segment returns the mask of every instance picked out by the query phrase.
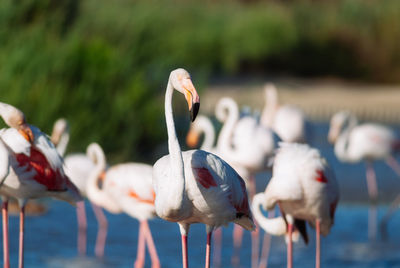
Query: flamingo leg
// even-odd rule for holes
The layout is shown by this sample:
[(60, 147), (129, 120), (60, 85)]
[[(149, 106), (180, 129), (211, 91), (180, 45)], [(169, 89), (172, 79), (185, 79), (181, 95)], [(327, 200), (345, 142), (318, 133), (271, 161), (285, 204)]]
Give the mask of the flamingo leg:
[(205, 268), (210, 268), (210, 257), (211, 247), (211, 243), (212, 231), (208, 232), (207, 233), (207, 237), (206, 254), (206, 263)]
[(24, 266), (24, 224), (25, 208), (25, 204), (22, 204), (20, 208), (20, 221), (19, 240), (19, 268), (23, 268)]
[(182, 240), (182, 252), (183, 264), (183, 268), (188, 268), (188, 257), (187, 240), (187, 235), (184, 234), (181, 236)]
[(238, 225), (234, 224), (233, 231), (233, 246), (234, 246), (232, 259), (231, 260), (233, 266), (236, 267), (240, 265), (240, 248), (242, 243), (243, 233), (243, 228)]
[(316, 221), (316, 268), (320, 268), (320, 221), (318, 218)]
[(222, 241), (222, 228), (217, 228), (214, 232), (214, 239), (213, 237), (214, 243), (214, 247), (213, 254), (214, 252), (213, 263), (214, 267), (220, 267), (221, 265), (221, 259)]
[[(266, 268), (268, 263), (268, 259), (270, 250), (271, 242), (271, 235), (265, 232), (263, 242), (262, 250), (262, 254), (260, 262), (258, 267), (261, 268)], [(273, 218), (275, 215), (275, 210), (271, 210), (273, 211), (268, 212), (268, 218)]]
[(141, 221), (139, 227), (138, 239), (137, 256), (134, 265), (135, 268), (141, 268), (144, 266), (145, 260), (145, 239), (143, 227), (143, 221)]
[(371, 200), (374, 204), (377, 200), (378, 192), (377, 188), (376, 175), (374, 170), (373, 165), (371, 162), (367, 162), (366, 171), (366, 175), (368, 191), (370, 199), (370, 202)]
[(372, 240), (376, 238), (377, 218), (377, 211), (376, 204), (378, 193), (377, 189), (376, 176), (373, 166), (371, 162), (367, 162), (367, 169), (366, 174), (368, 190), (369, 195), (372, 205), (370, 206), (368, 220), (368, 235), (369, 239), (373, 239)]
[(252, 232), (251, 233), (252, 254), (251, 263), (251, 267), (257, 267), (258, 262), (259, 258), (259, 227), (257, 223), (255, 223), (256, 227), (254, 231)]
[(287, 266), (288, 268), (292, 268), (293, 266), (293, 248), (292, 239), (293, 225), (292, 223), (288, 223), (288, 233), (289, 239), (287, 247), (288, 247), (287, 254)]
[(100, 207), (92, 203), (91, 202), (93, 210), (95, 214), (96, 220), (97, 218), (99, 228), (97, 236), (95, 250), (95, 254), (98, 258), (102, 258), (104, 256), (104, 252), (107, 234), (108, 223), (103, 211)]
[(158, 268), (160, 267), (160, 263), (159, 259), (152, 235), (147, 221), (146, 220), (142, 222), (143, 227), (144, 225), (145, 236), (148, 248), (152, 263), (152, 268)]
[(85, 206), (84, 202), (79, 202), (78, 201), (76, 210), (77, 210), (78, 230), (78, 251), (79, 255), (86, 255), (87, 241), (87, 220), (86, 215)]
[(399, 207), (400, 205), (400, 193), (391, 204), (388, 211), (386, 213), (383, 217), (380, 224), (381, 234), (384, 239), (387, 239), (387, 222), (388, 222), (390, 218)]
[(392, 155), (391, 155), (387, 157), (386, 162), (388, 165), (388, 166), (392, 168), (395, 173), (399, 176), (400, 176), (400, 165)]
[(2, 205), (3, 233), (3, 258), (4, 262), (3, 266), (4, 268), (8, 268), (10, 267), (9, 256), (9, 248), (8, 223), (8, 200), (3, 200)]

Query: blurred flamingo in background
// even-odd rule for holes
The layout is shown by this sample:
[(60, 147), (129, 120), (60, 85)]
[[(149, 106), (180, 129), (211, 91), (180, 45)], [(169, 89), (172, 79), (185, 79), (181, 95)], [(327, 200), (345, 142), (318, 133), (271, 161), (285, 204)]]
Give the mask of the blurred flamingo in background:
[(348, 111), (342, 111), (333, 115), (330, 122), (330, 127), (328, 136), (328, 140), (334, 144), (334, 150), (335, 154), (340, 161), (350, 163), (355, 163), (364, 160), (366, 163), (366, 176), (369, 198), (373, 205), (369, 217), (369, 238), (375, 238), (376, 234), (376, 208), (375, 204), (378, 196), (378, 191), (375, 172), (373, 166), (373, 161), (380, 160), (385, 160), (388, 165), (400, 176), (400, 166), (392, 154), (400, 149), (400, 142), (395, 136), (394, 132), (388, 128), (379, 124), (367, 123), (359, 125), (356, 117)]
[[(249, 195), (252, 198), (256, 192), (255, 173), (266, 169), (269, 161), (273, 154), (275, 146), (273, 134), (271, 130), (260, 125), (254, 117), (250, 116), (245, 116), (239, 119), (239, 112), (237, 104), (233, 99), (225, 97), (220, 99), (216, 107), (216, 116), (218, 120), (224, 123), (218, 138), (217, 149), (221, 157), (233, 166), (246, 180), (246, 185), (249, 190)], [(236, 266), (240, 264), (240, 258), (239, 254), (242, 241), (243, 230), (236, 225), (234, 228), (234, 253), (232, 259), (232, 263)], [(255, 264), (258, 260), (258, 250), (259, 246), (258, 231), (252, 233), (252, 267), (255, 267)]]
[(125, 163), (116, 165), (108, 169), (104, 179), (104, 186), (108, 193), (116, 202), (119, 205), (123, 212), (134, 218), (138, 219), (140, 223), (139, 231), (138, 248), (137, 258), (135, 263), (135, 267), (144, 267), (145, 257), (145, 244), (147, 244), (152, 262), (152, 268), (160, 267), (160, 263), (148, 223), (148, 220), (156, 217), (155, 207), (154, 203), (155, 199), (155, 195), (152, 184), (152, 166), (140, 163)]
[(174, 89), (185, 95), (193, 122), (199, 109), (199, 97), (191, 81), (189, 73), (182, 69), (177, 69), (171, 72), (165, 96), (165, 112), (168, 135), (168, 146), (170, 154), (163, 157), (156, 162), (153, 167), (153, 183), (156, 194), (155, 202), (157, 215), (166, 220), (179, 223), (182, 239), (183, 267), (188, 268), (187, 247), (187, 236), (190, 224), (198, 222), (206, 224), (207, 237), (206, 260), (206, 268), (210, 267), (211, 234), (214, 228), (233, 222), (240, 225), (249, 230), (253, 230), (255, 228), (250, 211), (244, 182), (236, 172), (225, 162), (213, 154), (200, 150), (194, 150), (182, 152), (176, 134), (171, 102)]
[[(339, 196), (338, 186), (333, 173), (328, 167), (326, 161), (320, 155), (318, 151), (304, 144), (286, 143), (281, 143), (274, 160), (273, 171), (273, 175), (264, 193), (257, 194), (255, 198), (256, 203), (255, 206), (263, 205), (264, 209), (271, 210), (277, 203), (287, 224), (287, 230), (289, 238), (287, 262), (288, 267), (292, 267), (292, 238), (293, 225), (294, 223), (297, 227), (305, 239), (305, 228), (304, 221), (307, 221), (310, 225), (316, 229), (316, 267), (320, 268), (320, 233), (327, 236), (334, 221), (334, 214), (338, 202)], [(280, 229), (278, 233), (282, 233), (282, 229)], [(272, 230), (265, 229), (267, 232)], [(262, 226), (266, 227), (264, 223)]]
[(0, 134), (1, 142), (1, 161), (2, 165), (0, 171), (2, 183), (0, 190), (3, 200), (2, 210), (3, 218), (3, 234), (4, 266), (9, 268), (8, 225), (8, 215), (7, 206), (9, 197), (17, 199), (20, 207), (19, 262), (19, 268), (24, 267), (24, 212), (27, 199), (49, 196), (69, 202), (73, 205), (82, 200), (78, 190), (71, 182), (65, 174), (62, 166), (63, 161), (54, 146), (45, 134), (36, 127), (32, 125), (27, 124), (23, 113), (15, 107), (4, 103), (0, 103), (0, 115), (10, 128), (1, 130)]
[[(95, 164), (85, 153), (74, 153), (66, 156), (64, 160), (66, 174), (77, 187), (80, 193), (83, 197), (87, 197), (86, 189), (88, 180), (90, 173), (94, 170)], [(67, 120), (63, 118), (59, 118), (54, 124), (51, 139), (56, 146), (57, 151), (63, 156), (65, 153), (69, 140), (69, 126)], [(91, 202), (92, 207), (99, 226), (95, 248), (95, 255), (101, 258), (104, 254), (105, 243), (107, 228), (107, 220), (101, 208)], [(84, 255), (86, 254), (87, 244), (87, 220), (85, 207), (83, 202), (77, 206), (78, 232), (78, 250), (79, 254)]]
[[(131, 163), (119, 164), (111, 167), (104, 173), (106, 162), (104, 153), (100, 146), (96, 143), (91, 143), (87, 149), (87, 156), (95, 163), (95, 167), (92, 171), (88, 179), (86, 192), (90, 201), (99, 206), (114, 214), (123, 212), (140, 221), (138, 245), (138, 254), (135, 264), (135, 268), (144, 267), (145, 247), (145, 243), (147, 243), (152, 261), (152, 268), (161, 267), (147, 221), (147, 220), (155, 217), (155, 211), (154, 202), (155, 196), (152, 187), (152, 166), (138, 163)], [(98, 239), (105, 242), (105, 237), (106, 233)], [(99, 185), (101, 179), (101, 188)]]
[(262, 125), (273, 130), (279, 137), (282, 141), (289, 142), (305, 142), (305, 117), (303, 111), (297, 107), (292, 105), (279, 105), (278, 99), (278, 95), (276, 87), (273, 84), (269, 83), (265, 85), (266, 103), (260, 120)]

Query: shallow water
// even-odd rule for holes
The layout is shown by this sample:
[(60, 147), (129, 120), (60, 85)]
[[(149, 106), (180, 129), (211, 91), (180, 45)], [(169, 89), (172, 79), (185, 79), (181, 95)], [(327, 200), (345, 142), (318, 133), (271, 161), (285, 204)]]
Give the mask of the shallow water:
[[(397, 228), (400, 224), (400, 210), (393, 216), (388, 225), (389, 238), (384, 241), (378, 231), (376, 239), (368, 239), (368, 208), (364, 164), (351, 165), (340, 163), (334, 156), (332, 147), (326, 143), (327, 124), (313, 124), (308, 128), (312, 131), (309, 135), (312, 145), (320, 149), (335, 171), (341, 190), (341, 199), (337, 210), (335, 224), (329, 236), (322, 238), (322, 267), (400, 267), (400, 233)], [(26, 267), (132, 267), (136, 254), (138, 222), (125, 215), (116, 215), (106, 214), (109, 221), (109, 230), (104, 260), (98, 260), (92, 256), (97, 227), (91, 207), (87, 203), (88, 225), (88, 257), (77, 257), (76, 246), (76, 234), (77, 230), (75, 209), (64, 202), (45, 200), (45, 204), (49, 206), (49, 212), (42, 216), (34, 216), (26, 218), (26, 230), (25, 261)], [(163, 267), (181, 267), (181, 250), (179, 229), (176, 224), (157, 219), (150, 222), (150, 226)], [(377, 163), (375, 167), (377, 172), (380, 204), (377, 209), (378, 219), (382, 218), (388, 207), (388, 203), (400, 192), (400, 179), (383, 163)], [(191, 267), (204, 267), (205, 241), (205, 226), (196, 224), (191, 227), (189, 238), (189, 258)], [(313, 267), (315, 255), (314, 229), (308, 228), (310, 242), (307, 246), (301, 241), (294, 245), (294, 267)], [(286, 263), (286, 248), (283, 238), (273, 237), (268, 267), (284, 267)], [(18, 241), (18, 218), (14, 216), (10, 218), (10, 237), (11, 267), (17, 267)], [(222, 267), (231, 267), (232, 243), (232, 224), (223, 229), (223, 242)], [(250, 267), (250, 234), (245, 232), (241, 254), (241, 267)], [(257, 175), (257, 191), (263, 190), (271, 174), (266, 172)], [(150, 260), (147, 255), (145, 267), (150, 267)], [(400, 133), (398, 126), (395, 130)]]

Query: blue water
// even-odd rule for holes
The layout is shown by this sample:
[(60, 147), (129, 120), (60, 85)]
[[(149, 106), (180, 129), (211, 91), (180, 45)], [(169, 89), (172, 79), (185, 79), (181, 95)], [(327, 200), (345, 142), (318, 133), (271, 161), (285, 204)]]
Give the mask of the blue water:
[[(365, 168), (363, 164), (352, 165), (340, 163), (334, 156), (332, 148), (326, 141), (327, 124), (311, 124), (309, 138), (312, 145), (320, 149), (335, 171), (341, 190), (341, 198), (335, 218), (335, 224), (330, 234), (321, 240), (322, 252), (321, 261), (323, 267), (400, 267), (400, 212), (396, 213), (391, 219), (388, 226), (389, 237), (385, 241), (378, 231), (376, 239), (368, 239), (368, 207), (365, 177)], [(41, 216), (26, 217), (25, 263), (27, 267), (132, 267), (136, 254), (138, 222), (124, 214), (118, 215), (106, 214), (109, 222), (109, 230), (104, 260), (99, 260), (94, 257), (93, 249), (97, 230), (97, 225), (91, 207), (87, 203), (88, 225), (88, 257), (77, 257), (76, 246), (76, 236), (77, 230), (75, 209), (68, 204), (58, 201), (43, 200), (44, 204), (48, 206), (48, 212)], [(181, 250), (179, 228), (176, 224), (157, 219), (149, 222), (160, 258), (162, 267), (181, 267)], [(376, 163), (379, 192), (378, 219), (382, 218), (388, 208), (388, 204), (400, 191), (400, 178), (383, 163)], [(205, 227), (199, 223), (191, 226), (189, 237), (189, 259), (191, 267), (204, 267), (205, 245)], [(313, 267), (315, 255), (315, 236), (312, 228), (308, 228), (310, 239), (309, 245), (305, 245), (302, 241), (294, 245), (294, 267)], [(283, 238), (273, 237), (268, 267), (286, 267), (286, 248)], [(18, 241), (18, 217), (10, 216), (10, 246), (12, 267), (17, 267)], [(223, 230), (222, 267), (231, 267), (230, 260), (232, 253), (232, 224)], [(241, 254), (241, 267), (250, 267), (250, 234), (245, 232)], [(259, 192), (264, 189), (270, 177), (270, 173), (266, 172), (257, 175), (257, 188)], [(150, 259), (147, 255), (145, 267), (150, 267)], [(395, 130), (400, 133), (399, 126)]]

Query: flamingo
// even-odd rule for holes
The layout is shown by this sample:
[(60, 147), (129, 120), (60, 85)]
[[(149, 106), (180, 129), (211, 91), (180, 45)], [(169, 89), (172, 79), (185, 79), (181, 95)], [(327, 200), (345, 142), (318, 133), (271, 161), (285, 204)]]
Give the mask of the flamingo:
[(366, 163), (366, 178), (369, 197), (373, 205), (372, 209), (369, 214), (369, 237), (374, 239), (376, 231), (376, 209), (374, 205), (377, 200), (378, 195), (378, 191), (375, 172), (373, 166), (373, 161), (380, 160), (385, 160), (388, 165), (400, 176), (400, 167), (392, 154), (400, 148), (400, 142), (396, 139), (392, 130), (382, 125), (372, 123), (358, 124), (357, 119), (354, 115), (346, 111), (342, 111), (333, 115), (330, 122), (330, 127), (328, 136), (328, 140), (334, 144), (334, 150), (335, 154), (340, 161), (350, 163), (355, 163), (364, 160)]
[[(204, 139), (202, 144), (200, 147), (201, 150), (207, 151), (219, 156), (218, 146), (214, 146), (215, 140), (215, 130), (213, 125), (210, 119), (206, 116), (202, 115), (198, 115), (195, 121), (191, 125), (188, 133), (186, 138), (186, 142), (190, 148), (197, 146), (199, 139), (200, 135), (204, 132)], [(221, 259), (222, 229), (218, 227), (214, 232), (214, 266), (219, 267), (221, 263)], [(242, 178), (248, 178), (249, 174), (247, 170), (241, 166), (234, 163), (230, 164), (238, 173)], [(241, 238), (236, 239), (241, 241)]]
[(139, 232), (137, 260), (136, 258), (135, 267), (143, 267), (145, 259), (145, 244), (147, 244), (152, 262), (152, 268), (160, 267), (160, 263), (151, 233), (148, 224), (148, 220), (156, 217), (155, 204), (154, 206), (155, 196), (152, 184), (152, 173), (153, 169), (151, 165), (140, 163), (122, 163), (114, 166), (107, 170), (104, 180), (104, 188), (107, 189), (108, 194), (119, 204), (123, 212), (134, 218), (138, 219), (140, 223)]
[(273, 175), (264, 192), (257, 194), (255, 198), (256, 206), (261, 203), (266, 210), (273, 209), (277, 203), (280, 208), (283, 217), (287, 223), (287, 230), (289, 238), (287, 261), (288, 267), (292, 267), (292, 238), (293, 224), (299, 226), (304, 225), (298, 229), (302, 234), (305, 227), (303, 221), (307, 221), (310, 225), (316, 229), (316, 267), (320, 268), (320, 234), (327, 235), (334, 222), (334, 217), (335, 211), (339, 198), (338, 186), (333, 172), (328, 166), (324, 158), (321, 157), (319, 151), (304, 144), (288, 143), (280, 143), (280, 146), (275, 157), (273, 168)]
[[(152, 262), (152, 268), (161, 267), (148, 224), (147, 220), (154, 218), (156, 216), (154, 203), (155, 197), (154, 191), (152, 187), (152, 166), (146, 164), (136, 163), (129, 163), (119, 164), (111, 167), (104, 173), (106, 165), (105, 156), (103, 151), (97, 143), (91, 143), (87, 149), (87, 156), (96, 164), (88, 179), (86, 192), (89, 200), (99, 206), (104, 208), (108, 211), (115, 214), (123, 212), (134, 218), (138, 219), (140, 223), (139, 231), (138, 248), (137, 258), (135, 262), (135, 267), (144, 267), (145, 244), (147, 244)], [(99, 187), (99, 179), (102, 179), (102, 188)]]
[[(216, 116), (218, 120), (224, 123), (218, 138), (217, 149), (221, 156), (237, 170), (239, 174), (245, 178), (247, 187), (248, 187), (251, 199), (256, 192), (254, 174), (266, 168), (273, 154), (275, 146), (273, 134), (271, 130), (260, 125), (254, 117), (249, 116), (245, 116), (239, 119), (239, 112), (237, 104), (232, 98), (224, 98), (220, 99), (216, 107)], [(242, 240), (243, 230), (237, 226), (234, 226), (234, 253), (232, 259), (233, 265), (239, 265), (240, 261), (239, 252)], [(252, 233), (252, 267), (255, 267), (258, 257), (258, 249), (259, 247), (258, 230)]]
[[(88, 178), (95, 166), (95, 164), (85, 153), (74, 153), (66, 156), (64, 160), (65, 166), (65, 173), (77, 187), (82, 197), (87, 197), (86, 191)], [(107, 220), (102, 209), (89, 200), (95, 215), (99, 228), (96, 240), (95, 249), (95, 254), (98, 258), (102, 258), (104, 255), (105, 243), (107, 231)], [(56, 146), (57, 151), (63, 156), (65, 153), (69, 140), (69, 126), (67, 120), (63, 118), (59, 118), (54, 124), (51, 139)], [(87, 218), (84, 204), (83, 202), (77, 206), (78, 234), (78, 253), (81, 255), (85, 255), (87, 246)]]
[(211, 238), (213, 229), (231, 222), (238, 224), (248, 230), (254, 230), (255, 228), (248, 202), (247, 194), (244, 182), (232, 167), (214, 154), (201, 150), (181, 151), (175, 128), (172, 110), (172, 97), (174, 89), (185, 95), (191, 115), (191, 121), (195, 119), (200, 106), (199, 97), (192, 83), (189, 73), (183, 69), (177, 69), (172, 71), (169, 78), (165, 96), (165, 113), (168, 136), (168, 142), (169, 154), (159, 159), (153, 166), (153, 184), (156, 195), (155, 204), (157, 215), (163, 219), (179, 223), (182, 240), (182, 251), (183, 267), (188, 268), (187, 245), (187, 237), (190, 225), (194, 223), (205, 223), (207, 235), (206, 260), (205, 268), (210, 268), (210, 260)]
[(8, 214), (7, 207), (9, 198), (13, 198), (17, 199), (20, 207), (19, 258), (19, 268), (24, 267), (24, 224), (25, 206), (27, 199), (49, 196), (66, 201), (74, 205), (82, 200), (77, 188), (73, 184), (64, 173), (62, 159), (48, 137), (35, 126), (27, 124), (23, 113), (18, 109), (8, 104), (0, 103), (0, 115), (10, 128), (2, 129), (0, 133), (1, 169), (0, 173), (2, 182), (0, 192), (3, 199), (2, 209), (3, 221), (3, 234), (4, 266), (9, 268), (8, 225)]
[(279, 105), (278, 100), (278, 95), (276, 87), (273, 84), (269, 83), (265, 85), (266, 104), (260, 120), (262, 125), (266, 127), (270, 128), (279, 136), (282, 141), (289, 142), (303, 142), (305, 138), (305, 117), (303, 111), (297, 107), (292, 105)]

